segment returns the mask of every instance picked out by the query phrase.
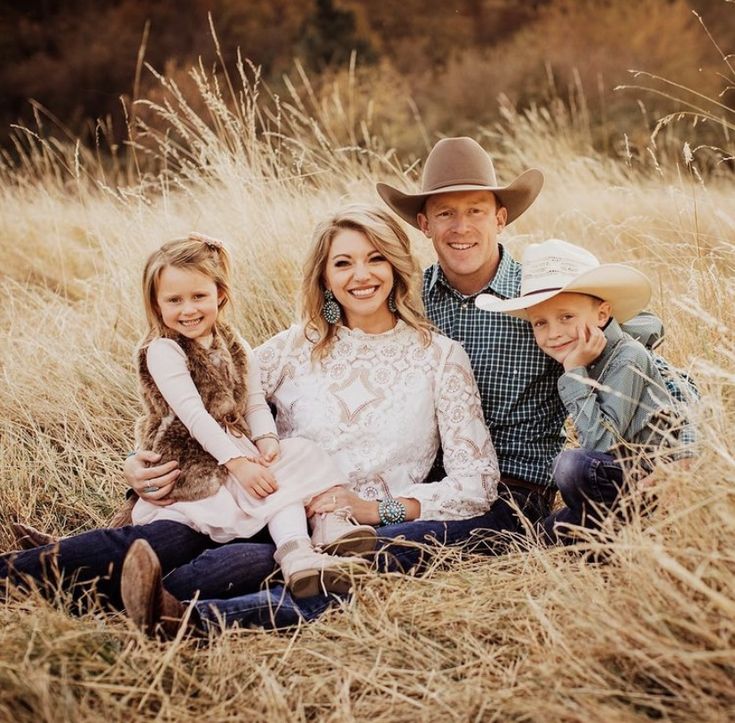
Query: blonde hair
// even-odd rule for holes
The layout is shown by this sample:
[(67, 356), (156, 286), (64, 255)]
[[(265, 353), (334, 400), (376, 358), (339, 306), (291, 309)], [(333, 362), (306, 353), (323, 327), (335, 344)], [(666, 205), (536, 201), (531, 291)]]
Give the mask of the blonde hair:
[(420, 291), (421, 271), (417, 261), (411, 252), (409, 238), (397, 221), (380, 207), (362, 204), (351, 204), (340, 209), (317, 225), (313, 235), (311, 247), (306, 258), (301, 297), (301, 314), (307, 338), (314, 343), (312, 358), (316, 360), (322, 359), (329, 351), (335, 339), (339, 324), (328, 324), (321, 313), (326, 299), (324, 295), (325, 288), (324, 281), (329, 252), (334, 238), (340, 230), (349, 229), (361, 232), (392, 266), (394, 278), (393, 291), (397, 317), (418, 331), (424, 344), (428, 346), (431, 341), (432, 326), (425, 317)]
[(170, 336), (171, 332), (163, 322), (157, 302), (158, 283), (163, 269), (168, 266), (199, 272), (214, 281), (221, 299), (218, 305), (220, 313), (231, 300), (230, 274), (231, 270), (231, 256), (221, 241), (196, 233), (190, 233), (188, 237), (168, 241), (150, 255), (145, 264), (142, 280), (142, 289), (148, 329), (144, 342), (150, 342), (153, 338)]

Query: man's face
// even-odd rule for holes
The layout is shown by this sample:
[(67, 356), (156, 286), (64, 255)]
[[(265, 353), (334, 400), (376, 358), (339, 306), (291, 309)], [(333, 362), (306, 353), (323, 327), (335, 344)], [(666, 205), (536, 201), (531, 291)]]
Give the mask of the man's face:
[(420, 228), (433, 243), (442, 269), (451, 285), (463, 294), (471, 294), (482, 289), (494, 276), (500, 258), (497, 242), (498, 233), (504, 228), (507, 217), (506, 208), (497, 206), (494, 194), (489, 191), (458, 191), (429, 196), (424, 211), (418, 214), (417, 219)]

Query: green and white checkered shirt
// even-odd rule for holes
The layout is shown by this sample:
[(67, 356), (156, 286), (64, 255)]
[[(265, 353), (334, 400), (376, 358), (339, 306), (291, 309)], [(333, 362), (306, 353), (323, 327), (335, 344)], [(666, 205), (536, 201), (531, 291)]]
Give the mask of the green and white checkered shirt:
[(489, 293), (503, 299), (516, 297), (520, 294), (521, 266), (500, 246), (501, 257), (497, 273), (487, 286), (471, 296), (465, 296), (451, 287), (438, 263), (425, 270), (423, 295), (427, 316), (443, 334), (460, 342), (468, 355), (479, 387), (484, 414), (498, 456), (501, 474), (543, 485), (551, 485), (550, 464), (563, 446), (562, 428), (566, 413), (558, 393), (557, 382), (563, 371), (563, 367), (541, 351), (535, 342), (531, 327), (528, 322), (506, 314), (482, 311), (475, 306), (475, 297), (480, 293)]

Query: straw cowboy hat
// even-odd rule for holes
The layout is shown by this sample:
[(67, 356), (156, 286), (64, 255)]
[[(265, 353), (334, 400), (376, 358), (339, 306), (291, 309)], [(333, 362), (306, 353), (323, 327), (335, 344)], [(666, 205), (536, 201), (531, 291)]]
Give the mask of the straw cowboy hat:
[(522, 268), (521, 293), (518, 298), (503, 300), (489, 294), (480, 294), (476, 299), (477, 308), (489, 311), (503, 312), (527, 319), (526, 309), (564, 292), (573, 292), (591, 295), (611, 303), (613, 318), (622, 323), (637, 315), (650, 301), (652, 291), (651, 282), (643, 273), (627, 265), (613, 263), (601, 265), (596, 257), (588, 251), (563, 240), (551, 239), (542, 243), (529, 245), (523, 253)]
[(417, 214), (423, 210), (426, 199), (432, 195), (449, 192), (487, 190), (493, 192), (507, 210), (509, 223), (518, 217), (533, 203), (543, 186), (543, 174), (537, 169), (526, 170), (507, 186), (499, 186), (492, 161), (483, 148), (473, 139), (465, 137), (443, 139), (437, 142), (427, 157), (422, 176), (421, 191), (415, 194), (405, 193), (384, 183), (378, 183), (376, 187), (381, 198), (402, 218), (418, 229)]

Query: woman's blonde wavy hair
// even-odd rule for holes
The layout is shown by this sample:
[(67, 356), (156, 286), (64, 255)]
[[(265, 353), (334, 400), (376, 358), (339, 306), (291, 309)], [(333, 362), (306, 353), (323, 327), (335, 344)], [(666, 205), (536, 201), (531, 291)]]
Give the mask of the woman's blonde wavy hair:
[(391, 264), (394, 277), (393, 290), (397, 317), (418, 331), (424, 344), (428, 346), (431, 341), (432, 326), (425, 317), (421, 294), (421, 270), (411, 251), (409, 238), (397, 221), (380, 207), (364, 204), (350, 204), (340, 209), (317, 225), (305, 263), (301, 297), (301, 315), (307, 338), (314, 343), (312, 358), (318, 361), (328, 354), (335, 339), (340, 323), (328, 324), (321, 313), (325, 302), (325, 272), (332, 241), (340, 230), (348, 229), (362, 233), (370, 242)]
[(218, 290), (218, 295), (222, 297), (219, 306), (220, 314), (231, 300), (231, 287), (230, 283), (231, 265), (231, 256), (221, 241), (196, 233), (192, 233), (186, 238), (174, 239), (165, 243), (150, 255), (145, 264), (142, 280), (142, 290), (148, 328), (143, 344), (150, 343), (154, 338), (171, 336), (171, 332), (163, 322), (157, 302), (158, 283), (164, 267), (171, 266), (201, 273), (214, 281)]

